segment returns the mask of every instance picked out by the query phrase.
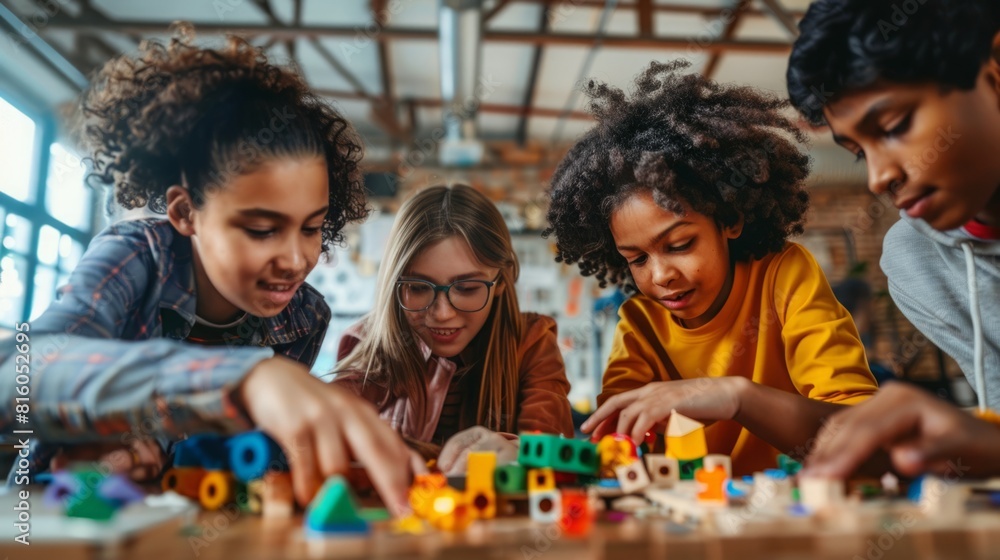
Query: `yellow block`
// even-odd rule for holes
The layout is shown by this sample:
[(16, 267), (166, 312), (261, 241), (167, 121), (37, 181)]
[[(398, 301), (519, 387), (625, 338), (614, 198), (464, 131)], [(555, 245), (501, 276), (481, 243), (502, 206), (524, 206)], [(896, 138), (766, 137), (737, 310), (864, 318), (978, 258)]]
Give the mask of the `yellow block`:
[(201, 482), (199, 496), (199, 500), (203, 508), (207, 510), (216, 510), (220, 508), (224, 505), (233, 501), (235, 497), (235, 483), (232, 474), (227, 471), (208, 471)]
[(704, 428), (700, 428), (685, 435), (673, 437), (670, 436), (666, 437), (666, 456), (687, 461), (704, 457), (708, 454)]
[(527, 479), (529, 493), (539, 491), (550, 491), (556, 488), (554, 473), (553, 468), (547, 467), (539, 469), (529, 469)]
[(496, 514), (496, 495), (494, 485), (494, 475), (496, 464), (496, 454), (492, 452), (470, 452), (468, 456), (468, 463), (465, 492), (469, 505), (470, 516), (475, 519), (493, 519)]

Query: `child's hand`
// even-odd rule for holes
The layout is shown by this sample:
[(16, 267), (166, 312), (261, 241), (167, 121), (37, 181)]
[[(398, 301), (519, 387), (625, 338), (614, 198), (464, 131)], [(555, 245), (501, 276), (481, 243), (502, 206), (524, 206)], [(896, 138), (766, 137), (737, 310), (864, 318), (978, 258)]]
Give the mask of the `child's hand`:
[(464, 474), (467, 469), (468, 452), (473, 451), (494, 451), (497, 456), (497, 466), (517, 461), (519, 447), (517, 442), (481, 426), (476, 426), (460, 432), (451, 437), (445, 444), (439, 456), (437, 464), (442, 473), (447, 476)]
[(740, 407), (741, 393), (748, 383), (746, 379), (739, 377), (720, 377), (648, 383), (643, 387), (612, 396), (580, 427), (585, 434), (593, 431), (596, 439), (612, 433), (628, 434), (634, 442), (644, 442), (647, 431), (663, 432), (666, 427), (667, 420), (672, 410), (689, 417), (707, 423), (718, 420), (728, 420), (734, 418)]
[(371, 404), (345, 389), (324, 382), (311, 375), (304, 365), (284, 357), (279, 356), (260, 363), (245, 378), (237, 393), (250, 417), (283, 448), (289, 460), (297, 501), (306, 506), (328, 476), (347, 473), (352, 457), (364, 465), (373, 484), (388, 508), (396, 515), (403, 515), (409, 510), (407, 495), (412, 472), (424, 468), (422, 461), (379, 416)]
[(135, 482), (150, 482), (162, 472), (166, 458), (157, 441), (136, 439), (129, 444), (84, 444), (64, 447), (52, 458), (49, 467), (52, 472), (64, 469), (74, 462), (81, 461), (99, 461), (107, 472), (125, 475)]
[(882, 389), (869, 401), (847, 409), (834, 415), (821, 431), (803, 472), (811, 477), (846, 478), (874, 454), (883, 449), (888, 451), (894, 467), (901, 475), (912, 476), (925, 472), (942, 475), (973, 476), (978, 477), (1000, 474), (1000, 428), (951, 405), (921, 389), (894, 381)]

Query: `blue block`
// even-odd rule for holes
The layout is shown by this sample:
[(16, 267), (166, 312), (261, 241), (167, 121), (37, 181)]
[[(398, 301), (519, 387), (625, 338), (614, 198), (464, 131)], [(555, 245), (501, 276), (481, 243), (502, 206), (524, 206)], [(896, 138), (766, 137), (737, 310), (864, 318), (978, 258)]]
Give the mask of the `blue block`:
[(237, 480), (245, 483), (263, 477), (267, 471), (276, 471), (285, 472), (289, 470), (287, 460), (279, 445), (267, 435), (260, 431), (251, 431), (233, 437), (229, 442), (230, 456), (229, 460), (230, 469)]
[(911, 482), (910, 486), (909, 486), (907, 495), (908, 499), (915, 502), (919, 502), (922, 493), (923, 477), (919, 477)]
[(620, 482), (616, 479), (602, 479), (598, 481), (597, 485), (601, 487), (608, 488), (620, 488)]
[(780, 469), (766, 469), (762, 472), (770, 478), (778, 480), (782, 480), (788, 478), (788, 474), (784, 471)]
[(306, 521), (306, 527), (310, 532), (325, 534), (368, 534), (370, 530), (368, 523), (364, 522), (350, 523), (315, 524), (308, 519)]
[(230, 470), (229, 460), (230, 454), (228, 442), (230, 437), (214, 434), (198, 434), (189, 437), (185, 440), (177, 442), (174, 446), (174, 458), (173, 467), (199, 467), (209, 470)]

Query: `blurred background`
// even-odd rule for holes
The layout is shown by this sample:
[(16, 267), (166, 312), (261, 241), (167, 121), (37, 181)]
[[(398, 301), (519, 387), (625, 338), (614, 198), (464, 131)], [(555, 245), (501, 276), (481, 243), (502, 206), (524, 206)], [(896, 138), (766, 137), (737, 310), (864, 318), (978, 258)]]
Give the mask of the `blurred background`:
[[(64, 125), (91, 73), (114, 55), (134, 51), (143, 39), (168, 40), (171, 21), (193, 21), (199, 44), (212, 45), (229, 33), (244, 36), (278, 59), (299, 67), (315, 90), (337, 105), (364, 137), (366, 181), (376, 211), (365, 224), (350, 227), (347, 244), (313, 272), (309, 281), (325, 295), (335, 315), (315, 372), (330, 371), (341, 331), (371, 308), (375, 276), (396, 208), (414, 190), (436, 183), (462, 181), (490, 195), (506, 217), (523, 267), (518, 287), (522, 307), (556, 317), (575, 408), (585, 412), (594, 404), (622, 296), (554, 260), (552, 243), (542, 238), (548, 179), (570, 144), (592, 125), (578, 84), (591, 77), (624, 88), (653, 60), (688, 59), (695, 70), (718, 81), (751, 85), (784, 97), (787, 56), (808, 0), (193, 0), (0, 0), (0, 339), (17, 323), (37, 317), (54, 299), (93, 235), (114, 221), (139, 216), (116, 209), (107, 194), (84, 186), (85, 166)], [(811, 211), (806, 234), (797, 240), (813, 252), (858, 324), (878, 376), (911, 379), (965, 405), (973, 394), (954, 363), (918, 334), (892, 304), (878, 265), (884, 233), (899, 217), (892, 205), (867, 192), (865, 166), (833, 144), (828, 132), (801, 123), (812, 139)]]

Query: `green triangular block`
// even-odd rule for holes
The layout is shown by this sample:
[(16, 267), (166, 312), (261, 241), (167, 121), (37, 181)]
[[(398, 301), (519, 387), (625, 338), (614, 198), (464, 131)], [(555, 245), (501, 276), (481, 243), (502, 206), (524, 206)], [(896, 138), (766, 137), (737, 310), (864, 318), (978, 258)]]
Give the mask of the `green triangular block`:
[(74, 496), (67, 500), (66, 515), (70, 517), (84, 518), (96, 520), (107, 520), (114, 516), (115, 511), (115, 507), (103, 499), (94, 492), (88, 494), (90, 495)]
[(309, 505), (306, 514), (306, 522), (309, 527), (320, 531), (325, 527), (360, 524), (365, 524), (365, 520), (360, 515), (349, 486), (344, 477), (337, 475), (329, 478)]

